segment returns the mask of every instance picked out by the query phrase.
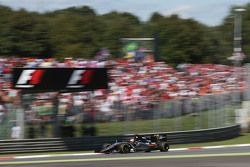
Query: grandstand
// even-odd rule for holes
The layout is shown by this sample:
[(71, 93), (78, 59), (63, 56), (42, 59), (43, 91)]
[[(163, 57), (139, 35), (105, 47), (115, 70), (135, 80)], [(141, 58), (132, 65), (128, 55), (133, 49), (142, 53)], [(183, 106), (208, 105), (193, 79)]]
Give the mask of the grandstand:
[[(152, 119), (156, 118), (154, 112), (156, 105), (163, 102), (198, 98), (211, 95), (228, 93), (231, 99), (230, 93), (235, 92), (243, 92), (246, 88), (246, 84), (243, 78), (243, 74), (236, 78), (234, 74), (234, 70), (246, 71), (241, 67), (233, 67), (224, 65), (208, 64), (181, 64), (174, 68), (163, 62), (145, 61), (146, 60), (136, 61), (133, 59), (109, 60), (101, 62), (77, 59), (66, 59), (62, 62), (52, 59), (20, 58), (3, 58), (0, 60), (1, 66), (1, 97), (2, 101), (1, 106), (1, 119), (5, 126), (12, 127), (13, 122), (8, 121), (5, 118), (9, 116), (11, 107), (20, 105), (20, 100), (21, 96), (20, 91), (11, 89), (11, 69), (16, 66), (21, 67), (75, 67), (79, 68), (88, 67), (94, 68), (103, 67), (109, 67), (110, 82), (108, 90), (96, 90), (92, 92), (61, 93), (59, 97), (59, 113), (65, 122), (76, 123), (88, 122), (94, 119), (97, 122), (130, 120), (141, 119)], [(28, 102), (29, 105), (24, 105), (25, 109), (25, 120), (27, 124), (39, 126), (42, 123), (50, 124), (53, 119), (53, 101), (50, 97), (56, 97), (57, 93), (43, 93), (36, 95), (31, 95), (33, 99)], [(186, 107), (192, 107), (192, 109), (185, 109), (186, 103), (182, 103), (180, 107), (185, 107), (178, 115), (170, 114), (175, 110), (172, 106), (170, 113), (163, 114), (166, 118), (191, 113), (199, 111), (191, 106), (196, 103), (193, 102)], [(126, 116), (127, 112), (134, 113), (131, 119)], [(225, 107), (226, 103), (223, 101), (217, 108)], [(8, 133), (3, 133), (6, 135), (1, 138), (6, 138), (10, 137)], [(227, 106), (232, 101), (227, 99)], [(154, 122), (154, 127), (158, 124)], [(93, 119), (93, 111), (95, 114)]]

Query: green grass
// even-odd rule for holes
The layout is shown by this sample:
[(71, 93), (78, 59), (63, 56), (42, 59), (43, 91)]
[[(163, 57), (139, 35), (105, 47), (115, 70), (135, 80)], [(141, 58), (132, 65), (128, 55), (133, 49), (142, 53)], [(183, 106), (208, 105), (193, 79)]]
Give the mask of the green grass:
[(177, 118), (167, 118), (152, 120), (142, 120), (132, 121), (118, 122), (100, 123), (96, 124), (96, 126), (98, 130), (98, 134), (101, 135), (113, 135), (117, 134), (136, 133), (151, 133), (155, 132), (164, 131), (168, 132), (169, 131), (173, 131), (174, 129), (183, 130), (187, 130), (194, 129), (195, 127), (195, 118), (194, 116), (186, 115), (188, 116), (184, 116)]
[[(234, 124), (234, 115), (233, 108), (229, 108), (227, 112), (229, 116), (225, 119), (221, 113), (224, 112), (222, 108), (215, 111), (206, 111), (200, 112), (199, 116), (191, 115), (192, 114), (177, 117), (173, 118), (165, 118), (150, 120), (146, 120), (126, 121), (118, 122), (96, 123), (95, 125), (97, 129), (97, 135), (118, 135), (125, 134), (148, 133), (165, 132), (180, 131), (202, 129), (221, 127), (226, 126)], [(76, 127), (78, 128), (81, 126), (79, 125)], [(209, 121), (207, 121), (210, 120), (210, 124)]]
[(225, 145), (242, 144), (250, 144), (250, 133), (244, 133), (242, 134), (241, 135), (241, 136), (231, 139), (227, 140), (212, 142), (199, 143), (187, 144), (182, 144), (172, 145), (171, 148), (180, 148), (191, 147), (208, 146), (212, 146)]
[[(176, 131), (180, 131), (200, 129), (205, 129), (210, 128), (221, 127), (230, 125), (234, 124), (234, 110), (233, 112), (234, 107), (228, 106), (226, 110), (226, 108), (201, 112), (197, 115), (190, 114), (173, 118), (163, 118), (151, 120), (144, 120), (124, 121), (120, 121), (100, 123), (96, 123), (95, 125), (97, 129), (97, 136), (119, 135), (126, 134), (147, 133), (168, 132)], [(44, 137), (53, 137), (53, 124), (47, 125), (46, 136)], [(81, 137), (81, 127), (80, 123), (75, 125), (76, 130), (75, 137)], [(36, 139), (37, 138), (41, 137), (39, 127), (38, 125), (33, 125), (35, 128)], [(227, 112), (227, 116), (225, 119), (222, 113)], [(92, 125), (86, 123), (83, 125), (87, 127)], [(26, 136), (28, 131), (27, 126), (26, 127)]]

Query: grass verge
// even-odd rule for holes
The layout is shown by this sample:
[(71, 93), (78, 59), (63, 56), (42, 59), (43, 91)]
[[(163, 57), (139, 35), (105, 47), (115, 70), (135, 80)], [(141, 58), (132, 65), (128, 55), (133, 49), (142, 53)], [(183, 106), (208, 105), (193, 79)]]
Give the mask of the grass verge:
[(212, 142), (198, 143), (186, 144), (182, 144), (172, 145), (171, 148), (181, 148), (192, 147), (209, 146), (227, 145), (242, 144), (250, 144), (250, 133), (245, 133), (241, 134), (241, 136), (231, 139), (227, 140)]

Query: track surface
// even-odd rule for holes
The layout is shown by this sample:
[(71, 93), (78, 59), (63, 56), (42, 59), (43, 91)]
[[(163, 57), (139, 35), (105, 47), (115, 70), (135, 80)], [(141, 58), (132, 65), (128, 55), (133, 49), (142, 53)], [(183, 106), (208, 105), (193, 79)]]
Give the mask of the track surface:
[(163, 166), (188, 167), (250, 167), (250, 146), (246, 147), (224, 148), (203, 149), (205, 150), (195, 149), (180, 151), (175, 151), (163, 152), (140, 153), (120, 154), (92, 154), (88, 155), (86, 154), (82, 154), (71, 156), (56, 156), (50, 157), (24, 158), (9, 160), (0, 159), (0, 166), (9, 167), (15, 166), (20, 167), (61, 167), (81, 167), (85, 166), (92, 167), (106, 167), (110, 166), (123, 167), (129, 167), (133, 166), (142, 167), (159, 167)]

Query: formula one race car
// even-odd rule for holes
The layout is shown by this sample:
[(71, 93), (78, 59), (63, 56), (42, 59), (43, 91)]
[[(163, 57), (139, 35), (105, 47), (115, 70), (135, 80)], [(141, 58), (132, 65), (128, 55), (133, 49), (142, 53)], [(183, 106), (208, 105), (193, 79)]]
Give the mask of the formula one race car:
[(149, 138), (142, 136), (140, 136), (136, 135), (135, 137), (131, 139), (127, 142), (117, 142), (113, 144), (105, 144), (101, 150), (95, 152), (98, 152), (108, 154), (114, 152), (124, 153), (137, 152), (149, 152), (153, 150), (159, 150), (162, 152), (167, 152), (169, 149), (169, 145), (167, 142), (167, 138), (161, 135), (154, 135)]

